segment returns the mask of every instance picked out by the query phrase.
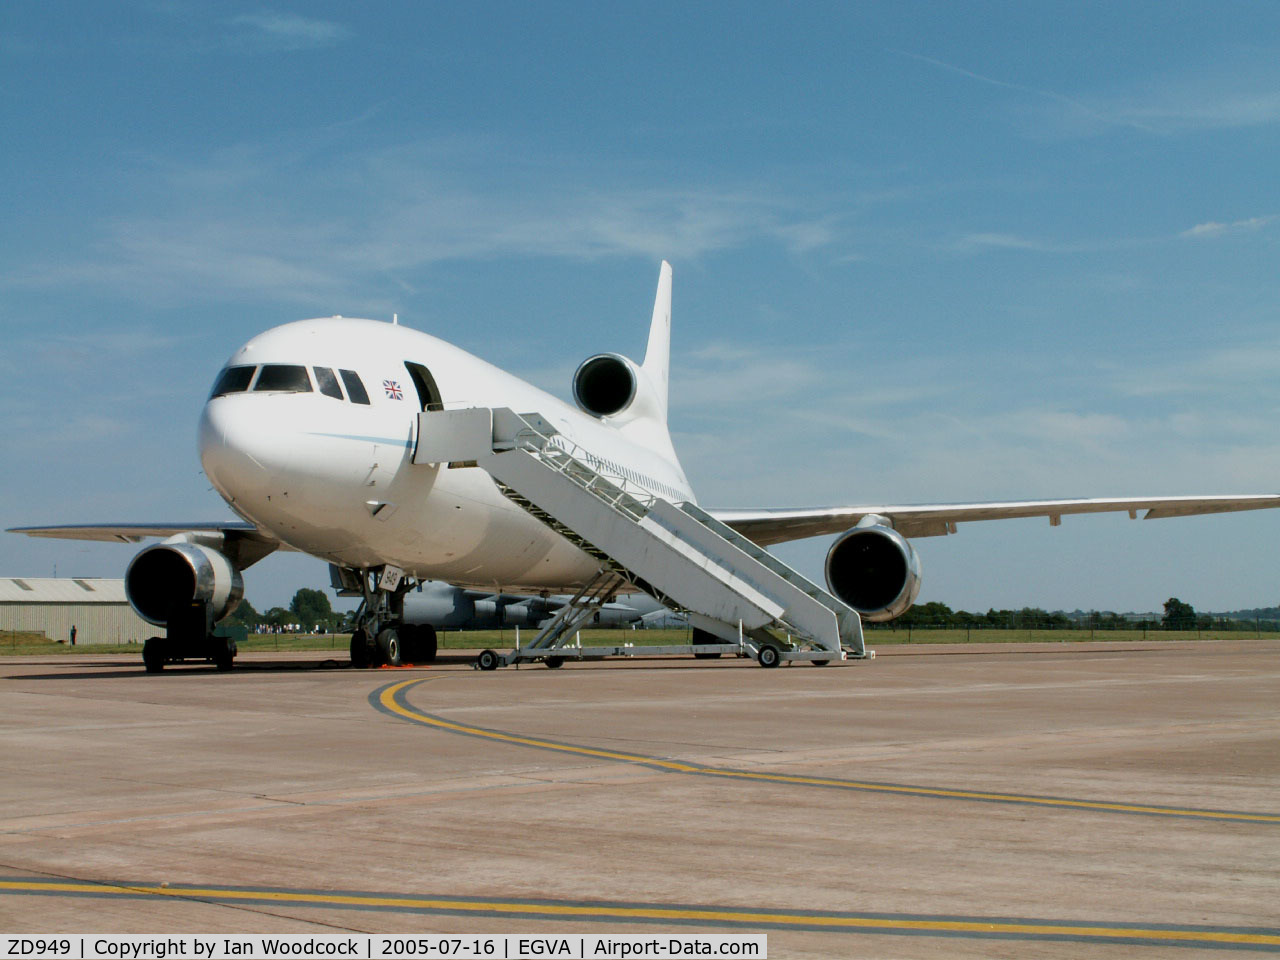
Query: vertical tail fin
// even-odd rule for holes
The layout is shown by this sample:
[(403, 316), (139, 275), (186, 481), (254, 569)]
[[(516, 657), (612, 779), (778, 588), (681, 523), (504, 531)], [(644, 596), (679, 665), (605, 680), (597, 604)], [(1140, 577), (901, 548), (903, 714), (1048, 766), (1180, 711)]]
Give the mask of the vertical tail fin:
[(655, 390), (664, 422), (667, 416), (669, 385), (672, 272), (670, 264), (664, 260), (661, 266), (645, 357), (641, 366)]

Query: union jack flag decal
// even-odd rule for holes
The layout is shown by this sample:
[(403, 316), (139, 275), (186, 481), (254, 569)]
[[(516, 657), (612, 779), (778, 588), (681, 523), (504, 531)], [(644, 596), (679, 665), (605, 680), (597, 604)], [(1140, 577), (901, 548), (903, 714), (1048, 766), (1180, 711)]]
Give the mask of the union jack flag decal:
[(383, 380), (383, 387), (388, 398), (396, 400), (403, 400), (403, 392), (398, 382), (390, 380)]

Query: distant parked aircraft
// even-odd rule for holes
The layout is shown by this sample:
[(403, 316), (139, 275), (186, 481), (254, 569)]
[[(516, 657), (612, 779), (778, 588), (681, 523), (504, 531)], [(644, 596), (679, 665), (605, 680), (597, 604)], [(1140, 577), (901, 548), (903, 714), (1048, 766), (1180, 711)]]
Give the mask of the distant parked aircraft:
[[(570, 595), (542, 596), (503, 594), (457, 587), (441, 581), (424, 581), (405, 595), (403, 609), (403, 659), (412, 662), (430, 662), (435, 656), (438, 630), (498, 630), (518, 627), (534, 629), (552, 617), (570, 601)], [(628, 602), (610, 602), (599, 607), (584, 627), (616, 627), (640, 623), (644, 614), (664, 609), (649, 597), (639, 594), (628, 598)]]

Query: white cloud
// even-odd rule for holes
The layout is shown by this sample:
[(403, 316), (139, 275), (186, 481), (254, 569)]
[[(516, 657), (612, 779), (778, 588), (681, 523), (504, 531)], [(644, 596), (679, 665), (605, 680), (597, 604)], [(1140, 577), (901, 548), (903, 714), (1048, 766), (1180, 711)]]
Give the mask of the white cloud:
[(1055, 115), (1063, 122), (1068, 122), (1077, 127), (1104, 128), (1114, 126), (1140, 126), (1134, 119), (1127, 118), (1080, 99), (1051, 90), (996, 78), (939, 60), (914, 53), (899, 51), (902, 55), (945, 71), (963, 76), (986, 85), (1030, 96), (1036, 100), (1050, 104)]
[[(1206, 404), (1216, 396), (1238, 397), (1245, 391), (1253, 398), (1252, 409), (1257, 409), (1265, 397), (1280, 401), (1275, 372), (1280, 368), (1280, 339), (1259, 339), (1252, 342), (1232, 344), (1218, 349), (1165, 360), (1147, 357), (1141, 365), (1126, 364), (1109, 367), (1114, 377), (1115, 389), (1120, 396), (1145, 398), (1154, 397), (1185, 396)], [(1213, 322), (1210, 318), (1205, 321), (1207, 327)]]
[(1028, 121), (1028, 134), (1055, 139), (1097, 136), (1112, 130), (1123, 129), (1164, 136), (1198, 131), (1266, 126), (1280, 122), (1280, 72), (1272, 51), (1230, 50), (1202, 64), (1182, 65), (1177, 72), (1145, 77), (1125, 88), (1067, 95), (1057, 91), (991, 76), (927, 56), (903, 52), (904, 56), (930, 66), (1022, 97), (1009, 109)]
[(967, 253), (985, 252), (991, 250), (1019, 250), (1044, 252), (1051, 248), (1039, 241), (1007, 233), (981, 232), (967, 234), (961, 237), (955, 242), (954, 247), (958, 252)]
[(973, 255), (1001, 251), (1018, 251), (1049, 254), (1083, 254), (1129, 250), (1165, 242), (1167, 238), (1122, 237), (1098, 238), (1085, 238), (1071, 241), (1047, 240), (1010, 233), (993, 231), (989, 232), (975, 232), (964, 234), (950, 244), (950, 251), (964, 255)]
[(1091, 99), (1100, 113), (1128, 126), (1165, 136), (1207, 131), (1255, 128), (1280, 123), (1280, 73), (1275, 52), (1262, 47), (1208, 48), (1198, 61), (1179, 62), (1168, 71), (1138, 78), (1127, 87), (1101, 93)]
[(197, 289), (205, 300), (249, 295), (293, 302), (329, 304), (354, 297), (367, 306), (369, 290), (410, 282), (406, 277), (424, 266), (450, 260), (520, 256), (587, 260), (623, 256), (691, 261), (707, 254), (762, 240), (799, 253), (830, 243), (834, 236), (831, 215), (758, 189), (728, 186), (675, 188), (580, 183), (572, 172), (529, 183), (541, 174), (514, 163), (481, 182), (474, 177), (468, 157), (493, 145), (444, 143), (407, 149), (299, 157), (295, 152), (248, 148), (226, 150), (207, 165), (150, 169), (154, 214), (121, 217), (103, 226), (79, 256), (29, 264), (0, 277), (0, 286), (42, 289), (66, 285), (105, 289), (149, 302), (181, 300)]
[[(673, 422), (678, 450), (701, 498), (713, 507), (800, 506), (1066, 497), (1249, 492), (1265, 488), (1280, 469), (1280, 449), (1258, 441), (1273, 432), (1266, 416), (1274, 390), (1263, 387), (1257, 415), (1237, 411), (1239, 392), (1274, 375), (1280, 344), (1243, 346), (1187, 362), (1147, 358), (1148, 365), (1166, 370), (1159, 383), (1182, 381), (1186, 393), (1169, 393), (1151, 402), (1134, 392), (1143, 370), (1121, 365), (1056, 370), (1036, 357), (1003, 357), (995, 380), (939, 358), (913, 357), (909, 362), (867, 363), (853, 344), (828, 346), (819, 357), (807, 348), (772, 345), (753, 349), (716, 343), (690, 353), (673, 369)], [(1187, 374), (1202, 364), (1208, 372), (1188, 382)]]
[(1206, 130), (1267, 126), (1280, 122), (1280, 90), (1275, 89), (1278, 81), (1266, 80), (1271, 89), (1255, 91), (1205, 88), (1198, 84), (1179, 83), (1148, 98), (1117, 103), (1115, 111), (1136, 126), (1167, 134)]
[(349, 35), (347, 28), (337, 23), (291, 14), (264, 10), (258, 13), (240, 15), (227, 22), (236, 29), (235, 40), (257, 51), (293, 51), (324, 48), (337, 44)]
[(1180, 233), (1179, 237), (1191, 239), (1214, 239), (1230, 235), (1256, 232), (1264, 228), (1277, 219), (1277, 214), (1239, 220), (1228, 223), (1217, 222), (1213, 221), (1202, 223)]

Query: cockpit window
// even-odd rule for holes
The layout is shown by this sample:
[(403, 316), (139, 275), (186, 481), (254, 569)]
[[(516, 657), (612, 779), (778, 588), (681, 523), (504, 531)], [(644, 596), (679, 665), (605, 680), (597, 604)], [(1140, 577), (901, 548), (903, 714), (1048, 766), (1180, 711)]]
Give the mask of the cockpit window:
[(339, 370), (351, 402), (359, 404), (370, 404), (369, 396), (359, 376), (355, 371), (344, 369)]
[(248, 387), (256, 367), (252, 365), (246, 366), (231, 366), (223, 369), (215, 384), (210, 399), (233, 393), (246, 391)]
[(305, 367), (300, 365), (268, 364), (263, 366), (254, 387), (254, 391), (312, 392), (312, 387)]
[(342, 400), (343, 396), (335, 374), (331, 368), (318, 366), (312, 368), (319, 391), (323, 395)]

